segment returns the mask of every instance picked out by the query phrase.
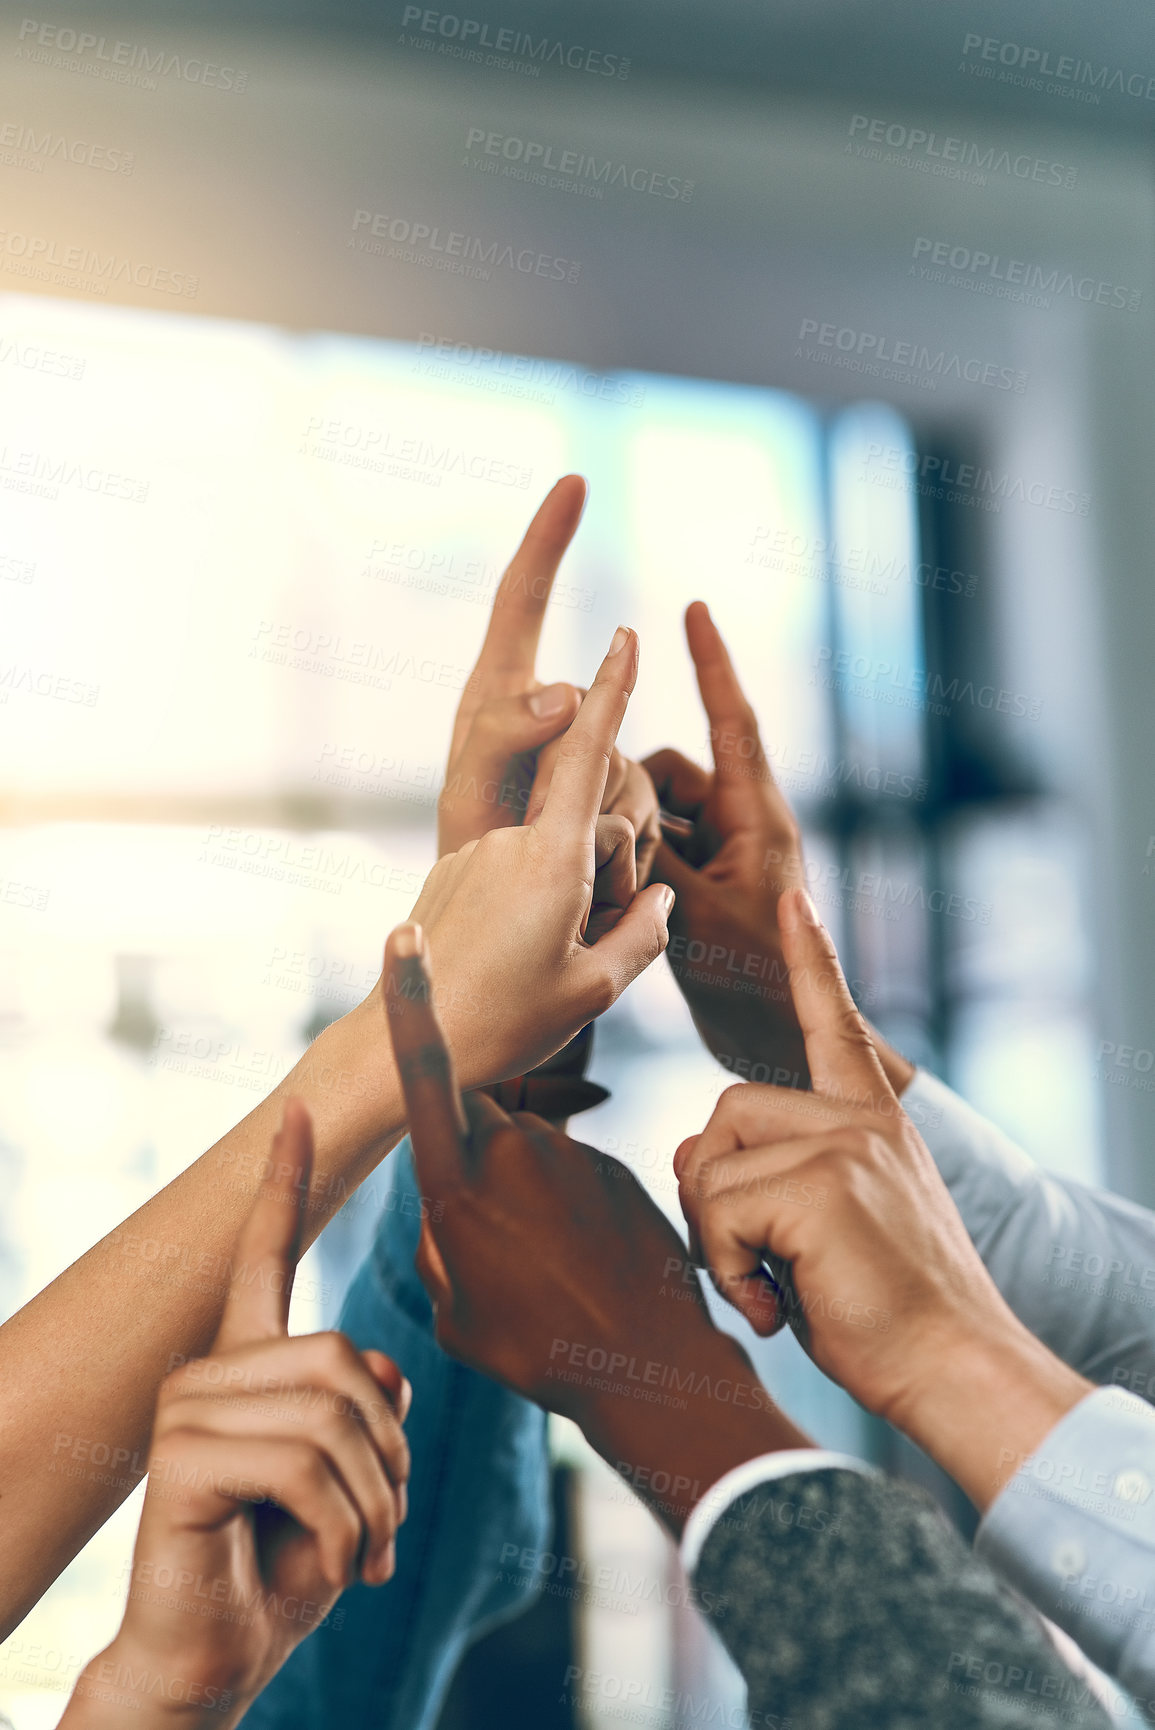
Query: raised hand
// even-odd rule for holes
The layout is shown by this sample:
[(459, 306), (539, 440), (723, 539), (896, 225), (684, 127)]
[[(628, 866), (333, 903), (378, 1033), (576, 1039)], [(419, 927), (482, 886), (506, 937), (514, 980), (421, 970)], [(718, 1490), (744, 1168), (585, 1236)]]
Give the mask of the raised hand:
[[(438, 855), (454, 852), (489, 831), (535, 821), (544, 800), (563, 735), (577, 713), (584, 691), (564, 681), (545, 686), (536, 678), (536, 657), (544, 618), (560, 563), (579, 525), (586, 498), (585, 480), (573, 474), (562, 477), (541, 504), (498, 587), (485, 639), (461, 699), (454, 725), (445, 780), (438, 802)], [(645, 885), (657, 846), (657, 803), (648, 775), (613, 749), (603, 796), (603, 812), (625, 817), (635, 830), (638, 882)]]
[[(894, 1423), (935, 1456), (982, 1507), (1010, 1473), (997, 1457), (1030, 1449), (1090, 1388), (1032, 1337), (1008, 1308), (982, 1264), (927, 1148), (901, 1106), (841, 973), (834, 948), (805, 890), (792, 889), (779, 902), (779, 929), (814, 1092), (742, 1083), (725, 1091), (703, 1133), (682, 1143), (674, 1160), (694, 1257), (708, 1267), (718, 1289), (765, 1335), (790, 1322), (817, 1364), (869, 1409)], [(778, 1276), (778, 1296), (762, 1268), (766, 1261)], [(985, 1404), (987, 1423), (981, 1438), (975, 1429)]]
[(301, 1102), (290, 1100), (273, 1147), (271, 1186), (260, 1195), (238, 1239), (224, 1314), (211, 1351), (168, 1375), (158, 1401), (145, 1498), (123, 1624), (112, 1645), (88, 1666), (62, 1722), (70, 1730), (85, 1726), (182, 1722), (232, 1725), (297, 1644), (328, 1614), (342, 1590), (356, 1579), (379, 1585), (393, 1574), (395, 1533), (405, 1515), (409, 1454), (402, 1428), (410, 1388), (395, 1364), (378, 1351), (360, 1352), (340, 1333), (289, 1338), (286, 1324), (312, 1162), (311, 1120)]
[[(437, 1339), (450, 1353), (547, 1408), (570, 1416), (675, 1529), (684, 1518), (692, 1484), (701, 1492), (734, 1464), (773, 1447), (805, 1445), (805, 1439), (776, 1410), (735, 1341), (714, 1329), (679, 1237), (627, 1168), (528, 1114), (507, 1115), (486, 1095), (461, 1095), (434, 1003), (425, 937), (419, 925), (394, 930), (386, 948), (385, 978), (394, 1009), (389, 1021), (421, 1190), (433, 1203), (424, 1221), (416, 1266), (435, 1306)], [(676, 1481), (683, 1499), (661, 1495)]]
[(713, 775), (669, 748), (645, 760), (661, 802), (671, 813), (693, 823), (692, 835), (662, 842), (655, 863), (656, 874), (675, 888), (677, 899), (670, 927), (669, 963), (708, 1050), (729, 1069), (794, 1085), (806, 1085), (806, 1052), (788, 986), (777, 926), (777, 908), (781, 891), (804, 880), (800, 834), (791, 809), (774, 780), (759, 735), (756, 716), (739, 683), (723, 641), (704, 603), (695, 601), (686, 611), (686, 635), (709, 725), (714, 762)]
[(576, 531), (585, 504), (586, 488), (583, 478), (571, 474), (559, 480), (538, 509), (497, 590), (487, 632), (475, 666), (463, 692), (454, 723), (445, 782), (438, 803), (438, 855), (453, 852), (492, 829), (519, 825), (524, 819), (538, 749), (567, 728), (580, 707), (581, 691), (565, 682), (542, 686), (534, 672), (543, 620), (560, 562)]
[(466, 1086), (472, 1088), (526, 1072), (561, 1049), (587, 1022), (605, 1010), (665, 946), (672, 891), (657, 883), (634, 895), (632, 829), (621, 817), (599, 817), (616, 736), (637, 677), (637, 635), (621, 628), (558, 751), (553, 775), (535, 822), (525, 826), (496, 828), (441, 859), (431, 873), (411, 917), (424, 926), (433, 966), (445, 983), (438, 1002)]
[[(650, 879), (661, 841), (658, 798), (651, 777), (641, 765), (625, 757), (615, 747), (610, 760), (602, 803), (602, 813), (616, 821), (628, 823), (631, 831), (636, 887), (644, 887)], [(564, 738), (563, 734), (545, 746), (538, 754), (526, 810), (526, 823), (533, 823), (542, 809)]]

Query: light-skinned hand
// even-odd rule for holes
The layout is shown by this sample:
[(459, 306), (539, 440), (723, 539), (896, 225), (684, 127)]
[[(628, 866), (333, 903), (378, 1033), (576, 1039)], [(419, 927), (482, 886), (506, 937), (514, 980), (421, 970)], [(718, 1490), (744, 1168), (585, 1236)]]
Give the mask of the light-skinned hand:
[[(832, 943), (805, 891), (793, 888), (779, 900), (778, 925), (814, 1092), (740, 1083), (723, 1093), (704, 1132), (682, 1143), (674, 1160), (694, 1257), (709, 1269), (719, 1291), (764, 1335), (790, 1322), (816, 1363), (870, 1410), (892, 1422), (939, 1460), (981, 1508), (1010, 1473), (998, 1457), (1028, 1452), (1090, 1388), (1027, 1332), (999, 1294), (973, 1245), (929, 1151), (887, 1079), (868, 1029), (843, 978)], [(782, 1287), (777, 1297), (762, 1268), (764, 1257)]]
[[(538, 509), (497, 590), (486, 635), (455, 717), (445, 781), (438, 802), (438, 855), (455, 852), (491, 830), (536, 822), (556, 763), (562, 737), (577, 713), (585, 691), (565, 681), (544, 686), (536, 677), (536, 659), (543, 623), (561, 561), (576, 532), (586, 502), (586, 482), (572, 473), (559, 479)], [(624, 817), (634, 828), (638, 884), (646, 885), (658, 845), (657, 806), (652, 783), (641, 767), (625, 758), (614, 746), (603, 792), (602, 813)]]
[(238, 1237), (225, 1310), (210, 1354), (173, 1370), (161, 1387), (125, 1616), (114, 1642), (88, 1666), (61, 1723), (68, 1730), (110, 1725), (233, 1724), (298, 1643), (329, 1613), (341, 1592), (356, 1579), (380, 1585), (394, 1572), (396, 1530), (405, 1516), (410, 1453), (401, 1427), (411, 1393), (397, 1365), (378, 1351), (359, 1352), (341, 1333), (289, 1337), (286, 1324), (312, 1162), (311, 1124), (303, 1104), (290, 1099), (272, 1148), (272, 1176)]
[[(619, 630), (559, 748), (549, 788), (533, 824), (492, 829), (437, 862), (411, 915), (423, 927), (435, 977), (445, 981), (437, 1002), (466, 1087), (475, 1087), (527, 1072), (561, 1049), (585, 1024), (612, 1005), (626, 985), (665, 948), (672, 891), (658, 883), (634, 894), (633, 830), (621, 816), (599, 816), (614, 744), (637, 675), (638, 642), (632, 630)], [(382, 998), (387, 1012), (394, 1007), (387, 990)]]

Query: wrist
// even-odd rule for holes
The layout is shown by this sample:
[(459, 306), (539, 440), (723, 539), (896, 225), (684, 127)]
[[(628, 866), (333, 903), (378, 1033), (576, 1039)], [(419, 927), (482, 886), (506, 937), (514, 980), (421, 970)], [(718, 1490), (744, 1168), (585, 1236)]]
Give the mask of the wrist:
[[(310, 1244), (330, 1218), (373, 1171), (405, 1132), (405, 1107), (379, 992), (322, 1030), (254, 1116), (252, 1126), (261, 1136), (259, 1147), (246, 1157), (245, 1169), (256, 1185), (268, 1178), (268, 1136), (278, 1125), (286, 1098), (297, 1097), (306, 1105), (312, 1121), (315, 1157), (303, 1244)], [(234, 1148), (229, 1155), (235, 1173), (240, 1155)]]
[(1059, 1359), (1007, 1311), (1007, 1325), (967, 1333), (929, 1353), (909, 1392), (884, 1414), (957, 1482), (981, 1513), (985, 1511), (1027, 1458), (1034, 1454), (1057, 1423), (1094, 1388)]
[(575, 1416), (591, 1444), (678, 1538), (693, 1507), (726, 1472), (761, 1454), (813, 1445), (785, 1416), (758, 1379), (744, 1351), (731, 1336), (716, 1331), (710, 1323), (708, 1334), (677, 1354), (672, 1364), (658, 1352), (630, 1354), (615, 1378), (615, 1391), (596, 1393)]
[(326, 1125), (347, 1151), (387, 1151), (405, 1127), (404, 1099), (389, 1034), (385, 1005), (379, 989), (352, 1010), (328, 1026), (314, 1039), (282, 1086), (282, 1090), (297, 1092), (309, 1107), (315, 1121)]
[(198, 1730), (211, 1724), (217, 1730), (232, 1730), (254, 1698), (257, 1690), (232, 1688), (212, 1676), (198, 1674), (194, 1666), (162, 1660), (147, 1646), (141, 1646), (122, 1629), (108, 1647), (91, 1659), (78, 1678), (60, 1725), (61, 1730), (124, 1730), (127, 1713), (139, 1730)]

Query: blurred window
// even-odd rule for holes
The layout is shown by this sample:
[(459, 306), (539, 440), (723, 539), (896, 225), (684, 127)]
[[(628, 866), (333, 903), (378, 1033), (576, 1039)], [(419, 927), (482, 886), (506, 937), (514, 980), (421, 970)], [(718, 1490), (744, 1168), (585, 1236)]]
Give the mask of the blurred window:
[[(708, 598), (759, 713), (769, 757), (806, 830), (814, 893), (873, 1017), (913, 1054), (933, 1062), (1037, 1153), (1086, 1178), (1097, 1175), (1087, 1012), (1080, 966), (1057, 961), (1049, 934), (1064, 928), (1080, 955), (1076, 844), (1062, 803), (993, 779), (980, 796), (955, 800), (940, 770), (946, 743), (928, 694), (927, 568), (910, 495), (875, 483), (872, 451), (913, 447), (893, 412), (869, 404), (832, 418), (788, 394), (436, 345), (368, 341), (10, 296), (0, 299), (0, 336), (15, 356), (0, 403), (0, 582), (6, 623), (0, 658), (6, 825), (0, 832), (0, 1170), (5, 1182), (0, 1301), (9, 1314), (200, 1153), (273, 1086), (316, 1031), (367, 993), (385, 932), (408, 911), (433, 857), (434, 802), (454, 710), (504, 564), (543, 491), (571, 467), (591, 478), (591, 504), (546, 616), (540, 673), (588, 680), (620, 619), (638, 626), (643, 668), (622, 741), (636, 755), (669, 743), (707, 764), (710, 744), (680, 626), (687, 601)], [(680, 1224), (669, 1156), (687, 1129), (703, 1124), (727, 1077), (700, 1047), (667, 972), (654, 968), (608, 1017), (595, 1066), (614, 1097), (581, 1125), (582, 1136), (628, 1162)], [(117, 1626), (138, 1497), (79, 1556), (0, 1656), (0, 1704), (23, 1730), (54, 1724), (73, 1674)], [(785, 1406), (823, 1442), (880, 1457), (886, 1439), (786, 1338), (758, 1353)], [(354, 1197), (306, 1260), (294, 1297), (296, 1326), (328, 1325), (382, 1203), (387, 1171)], [(634, 1625), (585, 1608), (585, 1650), (616, 1653)], [(579, 1530), (617, 1517), (587, 1458)], [(653, 1630), (667, 1672), (684, 1646)], [(35, 1646), (56, 1656), (30, 1672), (21, 1655)]]

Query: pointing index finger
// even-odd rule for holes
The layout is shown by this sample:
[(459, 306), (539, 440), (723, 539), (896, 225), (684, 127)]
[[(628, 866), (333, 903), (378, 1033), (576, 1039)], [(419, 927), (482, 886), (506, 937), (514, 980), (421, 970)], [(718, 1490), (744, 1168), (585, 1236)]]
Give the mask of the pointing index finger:
[(576, 838), (592, 843), (594, 823), (598, 817), (616, 738), (637, 678), (638, 662), (638, 638), (632, 630), (619, 627), (586, 697), (558, 749), (556, 766), (537, 827), (559, 838)]
[(299, 1254), (313, 1162), (313, 1138), (310, 1114), (301, 1100), (292, 1097), (286, 1102), (282, 1125), (273, 1140), (270, 1179), (258, 1195), (237, 1239), (229, 1288), (213, 1351), (221, 1354), (258, 1341), (287, 1335), (289, 1303)]
[(422, 1188), (440, 1195), (464, 1182), (469, 1130), (444, 1034), (434, 1005), (421, 926), (405, 923), (392, 931), (386, 945), (383, 985), (391, 1041), (401, 1080), (411, 1141)]
[[(716, 773), (720, 782), (738, 780), (748, 782), (752, 773), (769, 781), (770, 773), (761, 742), (755, 714), (740, 684), (725, 643), (704, 602), (696, 601), (688, 607), (685, 620), (686, 633), (702, 700), (710, 725)], [(729, 733), (744, 743), (737, 748), (750, 753), (739, 758), (726, 751), (724, 740)]]
[(832, 940), (822, 925), (808, 892), (797, 887), (786, 890), (779, 900), (778, 915), (784, 957), (789, 968), (793, 1002), (802, 1032), (814, 1091), (839, 1102), (881, 1112), (897, 1107), (897, 1098), (886, 1077), (869, 1032), (845, 981)]
[(497, 589), (489, 625), (477, 662), (475, 677), (479, 677), (489, 695), (513, 695), (531, 684), (543, 620), (557, 570), (579, 524), (586, 498), (586, 483), (580, 475), (566, 475), (558, 481), (537, 510)]

